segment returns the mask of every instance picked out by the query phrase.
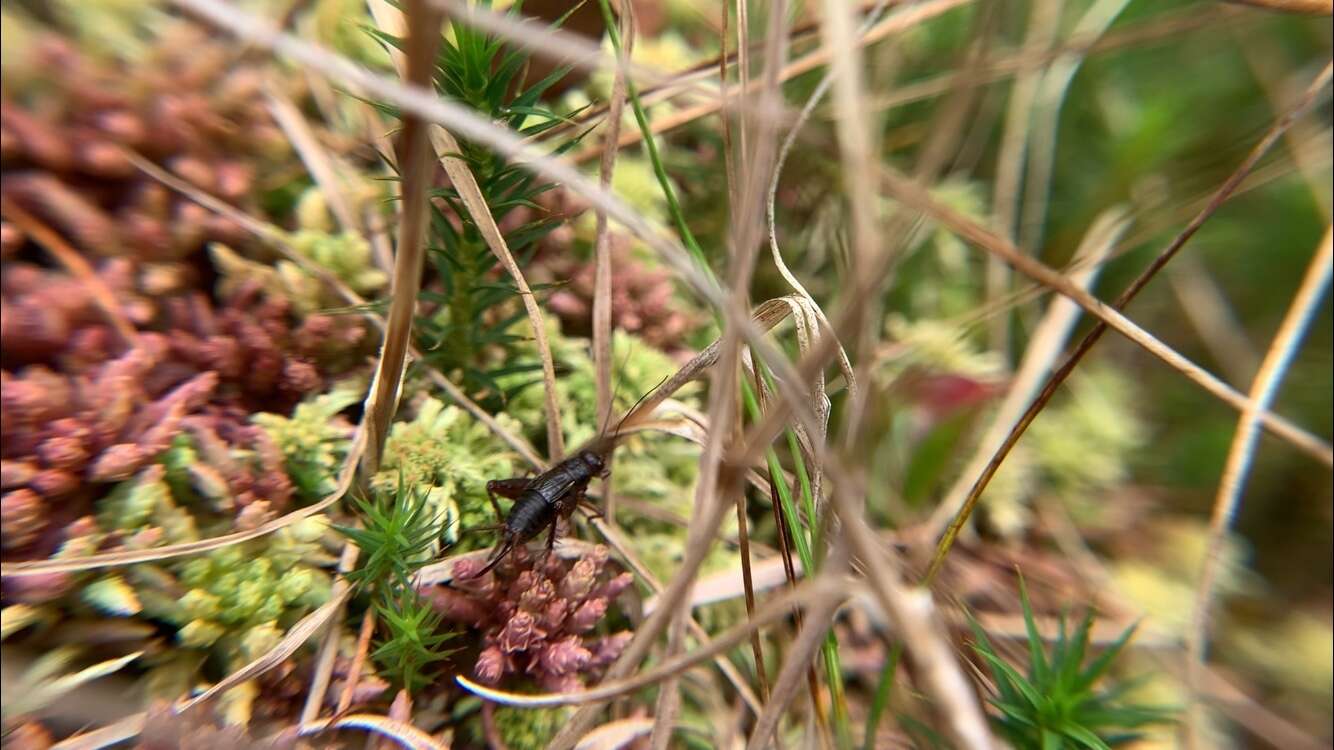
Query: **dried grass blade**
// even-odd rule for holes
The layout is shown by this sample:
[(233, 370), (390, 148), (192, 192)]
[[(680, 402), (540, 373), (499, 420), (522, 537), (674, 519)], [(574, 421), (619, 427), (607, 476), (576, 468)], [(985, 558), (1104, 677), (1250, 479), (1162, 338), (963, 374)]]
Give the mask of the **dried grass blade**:
[(323, 195), (330, 212), (343, 230), (347, 232), (358, 232), (361, 225), (347, 197), (333, 159), (320, 143), (309, 124), (293, 102), (274, 86), (270, 85), (265, 88), (265, 96), (269, 111), (280, 128), (285, 134)]
[(655, 720), (642, 718), (634, 718), (610, 722), (594, 729), (584, 736), (575, 746), (575, 750), (618, 750), (652, 731)]
[(342, 729), (357, 729), (366, 731), (394, 741), (410, 750), (448, 750), (449, 746), (436, 740), (427, 733), (408, 723), (377, 714), (353, 714), (330, 720), (322, 720), (301, 726), (298, 732), (299, 736), (308, 736), (327, 731)]
[(1192, 695), (1192, 708), (1187, 726), (1187, 736), (1192, 747), (1198, 747), (1201, 740), (1204, 718), (1195, 698), (1201, 688), (1208, 636), (1208, 622), (1226, 536), (1236, 515), (1259, 438), (1259, 414), (1267, 409), (1277, 395), (1278, 388), (1329, 286), (1334, 267), (1334, 227), (1327, 229), (1284, 319), (1253, 381), (1246, 408), (1242, 413), (1224, 468), (1211, 519), (1209, 540), (1194, 603), (1190, 630), (1187, 635), (1188, 679)]
[[(923, 188), (886, 167), (881, 177), (892, 197), (937, 221), (970, 243), (990, 253), (1000, 256), (1025, 275), (1071, 299), (1082, 308), (1216, 397), (1240, 411), (1247, 402), (1244, 396), (1137, 325), (1118, 310), (1076, 286), (1061, 273), (1024, 254), (1013, 245), (969, 218), (940, 203)], [(1328, 465), (1334, 466), (1334, 450), (1327, 442), (1270, 411), (1262, 415), (1264, 426), (1277, 436)]]
[[(615, 407), (612, 380), (613, 361), (612, 298), (613, 261), (610, 246), (611, 239), (606, 211), (599, 208), (595, 210), (595, 278), (592, 314), (593, 354), (595, 368), (597, 407), (596, 417), (598, 425), (609, 425), (611, 414)], [(626, 10), (621, 19), (623, 44), (618, 53), (618, 63), (614, 77), (602, 156), (599, 165), (599, 183), (603, 190), (610, 191), (617, 152), (615, 145), (619, 135), (627, 90), (626, 71), (633, 49), (635, 31), (633, 5), (626, 5)], [(602, 512), (612, 524), (616, 520), (613, 486), (613, 479), (609, 476), (602, 483), (604, 496)]]
[[(415, 112), (403, 111), (400, 134), (395, 144), (395, 158), (402, 176), (401, 215), (395, 249), (394, 264), (384, 339), (370, 394), (365, 403), (365, 424), (368, 430), (367, 450), (363, 457), (363, 471), (369, 477), (378, 471), (391, 420), (396, 411), (422, 280), (426, 249), (425, 243), (429, 208), (427, 191), (433, 174), (434, 156), (431, 146), (430, 123)], [(439, 13), (427, 7), (423, 0), (407, 0), (407, 14), (411, 19), (405, 45), (403, 76), (408, 86), (429, 87), (433, 78), (436, 54), (441, 38)]]
[(143, 730), (147, 717), (145, 713), (136, 713), (112, 724), (97, 729), (72, 736), (51, 746), (51, 750), (97, 750), (129, 740), (136, 736)]

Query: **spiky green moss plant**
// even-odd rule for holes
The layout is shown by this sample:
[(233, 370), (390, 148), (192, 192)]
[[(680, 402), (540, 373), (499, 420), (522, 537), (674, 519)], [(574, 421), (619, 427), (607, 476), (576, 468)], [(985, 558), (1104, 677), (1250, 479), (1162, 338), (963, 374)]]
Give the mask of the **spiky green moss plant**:
[[(427, 365), (437, 369), (469, 391), (490, 412), (500, 411), (510, 396), (539, 380), (529, 377), (506, 391), (496, 379), (509, 373), (535, 373), (542, 366), (535, 358), (521, 357), (515, 345), (521, 340), (509, 328), (526, 314), (516, 302), (517, 292), (499, 274), (499, 263), (453, 185), (433, 190), (428, 248), (438, 287), (421, 292), (421, 299), (434, 305), (434, 312), (418, 319), (414, 328)], [(525, 79), (529, 54), (497, 37), (463, 24), (451, 24), (440, 48), (434, 83), (437, 92), (524, 136), (533, 138), (565, 120), (542, 104), (543, 93), (567, 74), (569, 67), (561, 67), (531, 86)], [(483, 197), (498, 225), (517, 207), (541, 210), (534, 199), (556, 185), (538, 182), (533, 172), (478, 144), (460, 138), (461, 156), (475, 176)], [(524, 266), (539, 240), (559, 225), (562, 219), (547, 217), (529, 221), (505, 233), (505, 241), (520, 266)], [(389, 47), (400, 48), (402, 40), (375, 30), (369, 32)], [(578, 143), (578, 137), (562, 144), (555, 152), (562, 153)], [(397, 117), (393, 107), (384, 110)]]
[[(372, 480), (372, 487), (383, 493), (393, 492), (400, 482), (411, 487), (431, 487), (424, 500), (430, 505), (433, 522), (443, 526), (441, 538), (444, 543), (457, 544), (460, 551), (487, 543), (484, 536), (460, 536), (460, 530), (496, 523), (485, 489), (486, 480), (514, 475), (513, 454), (486, 427), (458, 408), (428, 397), (419, 402), (413, 420), (394, 424), (386, 443), (382, 469)], [(509, 430), (519, 431), (518, 424), (508, 414), (499, 414), (496, 419)]]
[(401, 477), (394, 492), (376, 492), (373, 498), (354, 497), (364, 525), (360, 528), (340, 526), (336, 529), (357, 544), (361, 551), (361, 564), (346, 577), (357, 588), (366, 593), (383, 631), (371, 656), (387, 680), (411, 693), (433, 681), (430, 666), (445, 659), (453, 651), (444, 646), (457, 634), (442, 630), (440, 616), (417, 592), (412, 580), (418, 570), (431, 560), (446, 520), (437, 520), (427, 489), (406, 486)]
[(1085, 666), (1094, 614), (1088, 611), (1072, 637), (1067, 633), (1065, 616), (1060, 617), (1058, 634), (1049, 652), (1036, 626), (1026, 588), (1020, 578), (1020, 591), (1026, 629), (1029, 661), (1026, 673), (1021, 673), (999, 656), (979, 624), (970, 617), (970, 624), (977, 641), (972, 650), (987, 664), (995, 682), (995, 695), (988, 701), (1000, 712), (991, 718), (998, 731), (1017, 748), (1053, 748), (1078, 747), (1102, 750), (1134, 741), (1142, 735), (1136, 730), (1147, 725), (1170, 721), (1172, 712), (1167, 708), (1123, 703), (1122, 697), (1135, 683), (1126, 681), (1100, 690), (1097, 685), (1108, 677), (1109, 670), (1136, 630), (1133, 625)]

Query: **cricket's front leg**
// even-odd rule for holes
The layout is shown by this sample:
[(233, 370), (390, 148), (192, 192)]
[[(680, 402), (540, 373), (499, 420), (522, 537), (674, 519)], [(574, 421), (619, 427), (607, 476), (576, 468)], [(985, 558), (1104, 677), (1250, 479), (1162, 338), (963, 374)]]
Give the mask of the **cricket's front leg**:
[(531, 483), (531, 479), (524, 477), (517, 477), (508, 479), (496, 480), (491, 480), (486, 483), (486, 489), (490, 503), (491, 503), (499, 521), (503, 525), (506, 521), (496, 498), (497, 495), (516, 501), (522, 493)]

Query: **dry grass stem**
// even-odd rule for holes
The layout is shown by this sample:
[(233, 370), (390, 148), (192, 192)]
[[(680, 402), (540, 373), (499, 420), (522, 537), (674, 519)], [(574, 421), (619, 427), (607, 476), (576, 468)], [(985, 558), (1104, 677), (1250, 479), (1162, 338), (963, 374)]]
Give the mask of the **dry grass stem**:
[[(612, 302), (613, 261), (610, 243), (611, 239), (606, 212), (596, 208), (594, 249), (595, 263), (594, 297), (592, 312), (592, 331), (597, 400), (596, 420), (599, 425), (609, 425), (611, 414), (615, 407), (612, 380), (613, 361)], [(620, 20), (622, 42), (619, 60), (614, 76), (606, 129), (603, 134), (604, 146), (599, 167), (599, 182), (603, 190), (610, 191), (618, 151), (614, 145), (619, 136), (627, 90), (626, 68), (632, 55), (635, 35), (633, 6), (627, 4)], [(616, 512), (612, 478), (608, 477), (603, 483), (603, 514), (615, 524)]]
[(265, 95), (270, 113), (289, 140), (297, 154), (320, 190), (327, 204), (329, 211), (342, 229), (347, 232), (360, 233), (361, 224), (354, 209), (347, 196), (333, 158), (321, 144), (304, 117), (294, 103), (271, 85), (266, 88)]
[[(300, 718), (302, 724), (315, 720), (318, 716), (331, 678), (341, 636), (343, 611), (341, 607), (332, 616), (332, 623), (321, 643), (311, 684), (308, 690)], [(358, 547), (349, 540), (343, 546), (337, 569), (339, 574), (334, 583), (331, 592), (333, 598), (344, 598), (349, 594), (350, 585), (345, 575), (355, 567), (360, 551)], [(348, 686), (353, 683), (360, 665), (356, 665), (356, 669), (349, 672)]]
[[(1022, 359), (1012, 378), (1004, 397), (966, 464), (922, 529), (925, 539), (934, 540), (939, 536), (979, 475), (1032, 401), (1063, 349), (1081, 312), (1077, 305), (1065, 297), (1056, 297), (1049, 305), (1045, 314), (1034, 330)], [(1082, 269), (1070, 275), (1070, 281), (1085, 291), (1091, 287), (1111, 250), (1130, 224), (1123, 209), (1112, 209), (1101, 214), (1090, 228), (1076, 253), (1074, 264)]]
[(347, 729), (356, 729), (368, 732), (385, 739), (391, 740), (409, 750), (448, 750), (449, 746), (436, 740), (428, 734), (406, 722), (382, 715), (370, 714), (352, 714), (331, 719), (317, 721), (301, 726), (298, 736), (308, 736), (334, 730)]
[[(434, 162), (428, 122), (415, 112), (404, 112), (394, 154), (402, 177), (401, 214), (395, 246), (395, 262), (382, 349), (365, 407), (368, 449), (363, 456), (363, 470), (367, 477), (378, 471), (391, 420), (397, 409), (400, 386), (404, 373), (424, 267), (429, 206), (428, 190), (432, 179)], [(405, 44), (403, 76), (409, 86), (430, 87), (434, 71), (436, 52), (440, 42), (440, 15), (427, 7), (423, 0), (409, 0), (406, 14), (412, 19)]]
[[(1235, 517), (1257, 446), (1259, 435), (1259, 415), (1270, 406), (1329, 285), (1334, 266), (1334, 228), (1327, 228), (1298, 291), (1252, 383), (1246, 408), (1242, 412), (1234, 438), (1228, 453), (1211, 520), (1209, 541), (1199, 581), (1187, 638), (1188, 680), (1192, 696), (1198, 695), (1206, 653), (1211, 606), (1221, 565), (1223, 545)], [(1204, 717), (1198, 702), (1193, 701), (1187, 724), (1187, 740), (1192, 748), (1201, 747)]]

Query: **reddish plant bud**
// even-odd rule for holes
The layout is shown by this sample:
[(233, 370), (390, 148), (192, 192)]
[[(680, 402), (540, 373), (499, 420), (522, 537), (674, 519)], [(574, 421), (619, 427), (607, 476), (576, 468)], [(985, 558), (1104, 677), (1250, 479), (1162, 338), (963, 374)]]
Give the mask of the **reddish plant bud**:
[(537, 672), (533, 667), (552, 675), (564, 675), (577, 673), (588, 666), (592, 660), (592, 653), (582, 646), (579, 636), (572, 635), (557, 641), (548, 643), (538, 654), (538, 658), (530, 667), (530, 672)]
[(560, 582), (560, 595), (573, 600), (583, 600), (591, 592), (596, 581), (597, 567), (593, 560), (585, 558), (577, 561), (566, 576)]
[(48, 438), (40, 444), (37, 451), (38, 455), (47, 466), (59, 469), (73, 469), (82, 465), (88, 459), (88, 452), (82, 441), (75, 437), (57, 437)]
[(607, 610), (607, 599), (592, 599), (582, 603), (569, 618), (566, 623), (567, 628), (577, 633), (589, 632), (605, 615)]
[(535, 618), (527, 612), (519, 611), (511, 617), (499, 634), (498, 642), (501, 649), (507, 653), (513, 653), (526, 650), (530, 645), (544, 637), (545, 633), (538, 628)]
[(592, 667), (601, 667), (609, 665), (619, 657), (633, 637), (631, 631), (622, 631), (605, 637), (599, 640), (593, 650)]
[(29, 487), (43, 496), (52, 499), (66, 496), (74, 492), (80, 486), (80, 480), (76, 475), (68, 471), (59, 469), (48, 469), (38, 473), (29, 483)]
[(89, 472), (90, 478), (98, 482), (121, 481), (130, 477), (144, 464), (151, 460), (152, 456), (145, 453), (138, 444), (122, 443), (107, 448), (95, 461)]
[(19, 489), (0, 496), (0, 547), (6, 550), (20, 549), (32, 543), (47, 526), (45, 503), (43, 497), (28, 489)]
[(493, 685), (497, 684), (506, 672), (506, 657), (499, 647), (493, 646), (484, 649), (479, 655), (474, 670), (476, 677), (484, 684)]

